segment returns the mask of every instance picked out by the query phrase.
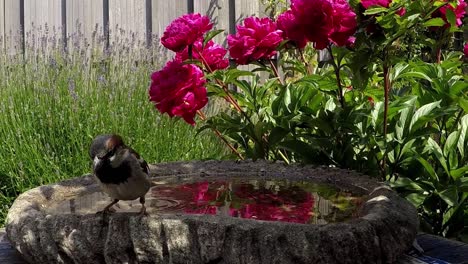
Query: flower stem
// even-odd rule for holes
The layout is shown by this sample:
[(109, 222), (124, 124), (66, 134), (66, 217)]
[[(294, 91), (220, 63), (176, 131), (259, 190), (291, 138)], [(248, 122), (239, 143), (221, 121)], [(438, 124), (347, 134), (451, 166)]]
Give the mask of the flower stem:
[(310, 66), (308, 61), (306, 60), (305, 55), (302, 49), (298, 48), (297, 49), (304, 64), (306, 66), (307, 74), (312, 74), (312, 70)]
[(281, 78), (280, 77), (279, 73), (277, 68), (271, 59), (269, 59), (270, 66), (272, 67), (273, 71), (273, 72), (275, 76), (279, 81), (281, 85), (285, 85), (284, 84)]
[[(241, 108), (237, 102), (232, 96), (226, 84), (217, 79), (215, 79), (216, 83), (222, 87), (224, 92), (226, 93), (226, 95), (225, 99), (240, 113), (251, 123), (250, 119), (247, 115)], [(210, 73), (211, 73), (215, 72), (211, 69), (206, 60), (200, 51), (197, 50), (197, 52), (202, 61), (202, 62)]]
[[(244, 157), (235, 149), (219, 131), (215, 128), (211, 128), (214, 132), (218, 138), (219, 138), (228, 146), (230, 150), (234, 153), (242, 160), (244, 160)], [(202, 111), (198, 110), (197, 113), (199, 116), (201, 120), (205, 121), (207, 118), (205, 114)]]
[[(384, 78), (384, 106), (383, 127), (383, 134), (385, 145), (386, 147), (387, 143), (388, 123), (388, 118), (389, 98), (389, 94), (391, 86), (389, 75), (390, 75), (390, 69), (386, 62), (384, 62), (383, 70)], [(385, 153), (383, 157), (382, 164), (382, 173), (383, 173), (382, 177), (385, 178), (386, 170), (387, 151), (385, 149)]]
[(282, 150), (278, 150), (278, 152), (281, 157), (285, 162), (288, 166), (290, 163), (290, 162), (286, 156), (280, 151)]
[[(245, 116), (245, 114), (237, 102), (232, 96), (229, 91), (228, 87), (223, 83), (217, 79), (216, 78), (216, 83), (221, 86), (226, 94), (226, 100), (233, 105), (236, 110), (241, 113)], [(197, 50), (197, 52), (202, 61), (209, 73), (213, 73), (214, 72), (209, 65), (204, 57), (201, 52)]]
[(336, 63), (335, 58), (332, 52), (331, 46), (328, 46), (327, 50), (329, 51), (331, 58), (331, 63), (334, 69), (335, 75), (337, 80), (338, 90), (338, 98), (340, 102), (341, 107), (344, 108), (345, 106), (345, 102), (343, 94), (343, 88), (341, 83), (340, 70), (340, 66)]

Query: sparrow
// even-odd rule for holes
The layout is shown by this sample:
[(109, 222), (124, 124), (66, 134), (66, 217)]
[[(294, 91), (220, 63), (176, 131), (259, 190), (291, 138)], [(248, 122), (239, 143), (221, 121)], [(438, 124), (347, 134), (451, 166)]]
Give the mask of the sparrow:
[(110, 208), (121, 200), (134, 200), (138, 198), (142, 206), (139, 214), (146, 215), (145, 199), (145, 195), (149, 190), (151, 185), (149, 179), (149, 170), (147, 162), (133, 149), (125, 145), (121, 136), (114, 134), (106, 134), (95, 137), (91, 144), (89, 154), (93, 162), (93, 173), (103, 191), (114, 200), (104, 208), (103, 213), (109, 212)]

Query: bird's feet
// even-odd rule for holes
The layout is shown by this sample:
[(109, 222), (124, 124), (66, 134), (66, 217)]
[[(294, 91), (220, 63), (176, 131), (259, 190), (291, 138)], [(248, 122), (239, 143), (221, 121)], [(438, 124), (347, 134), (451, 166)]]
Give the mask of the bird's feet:
[(102, 210), (96, 212), (96, 214), (107, 214), (114, 213), (117, 211), (114, 208), (110, 207), (111, 208), (106, 208)]
[(139, 215), (143, 217), (144, 216), (148, 216), (148, 214), (146, 210), (146, 208), (143, 204), (142, 207), (139, 213)]
[(112, 213), (116, 211), (112, 206), (118, 202), (119, 200), (116, 199), (114, 200), (101, 211), (99, 211), (95, 214), (99, 214), (101, 213), (105, 215), (105, 214)]

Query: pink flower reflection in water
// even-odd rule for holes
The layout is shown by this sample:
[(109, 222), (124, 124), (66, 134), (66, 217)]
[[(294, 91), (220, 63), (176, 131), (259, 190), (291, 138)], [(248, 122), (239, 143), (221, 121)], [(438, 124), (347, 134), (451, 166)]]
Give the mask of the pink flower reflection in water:
[(182, 211), (188, 214), (204, 214), (223, 215), (260, 220), (292, 222), (299, 223), (308, 223), (313, 215), (314, 198), (311, 194), (296, 186), (281, 187), (279, 191), (274, 191), (275, 188), (267, 188), (263, 186), (256, 187), (248, 183), (230, 183), (221, 181), (219, 182), (204, 182), (167, 186), (159, 186), (152, 189), (152, 195), (157, 199), (171, 198), (178, 201), (181, 205)]

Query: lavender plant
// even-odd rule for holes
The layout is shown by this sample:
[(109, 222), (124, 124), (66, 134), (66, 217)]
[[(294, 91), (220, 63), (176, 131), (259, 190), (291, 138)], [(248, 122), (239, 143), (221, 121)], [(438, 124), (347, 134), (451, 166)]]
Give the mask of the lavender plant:
[(0, 53), (0, 136), (1, 140), (0, 161), (0, 227), (9, 206), (17, 195), (31, 188), (63, 179), (82, 175), (90, 172), (90, 165), (87, 153), (91, 139), (97, 134), (115, 132), (128, 138), (130, 144), (141, 151), (143, 156), (150, 162), (216, 158), (220, 158), (226, 153), (224, 147), (211, 135), (206, 133), (196, 136), (196, 130), (157, 114), (151, 110), (146, 90), (149, 83), (148, 72), (165, 61), (165, 53), (157, 44), (149, 48), (139, 40), (138, 35), (131, 39), (132, 34), (115, 34), (109, 50), (104, 49), (104, 39), (97, 33), (101, 31), (97, 28), (94, 37), (88, 40), (78, 31), (67, 40), (66, 51), (62, 41), (53, 37), (60, 34), (27, 33), (26, 54), (16, 54)]

